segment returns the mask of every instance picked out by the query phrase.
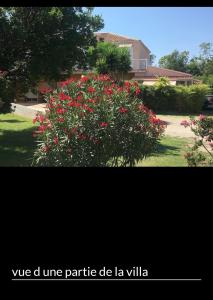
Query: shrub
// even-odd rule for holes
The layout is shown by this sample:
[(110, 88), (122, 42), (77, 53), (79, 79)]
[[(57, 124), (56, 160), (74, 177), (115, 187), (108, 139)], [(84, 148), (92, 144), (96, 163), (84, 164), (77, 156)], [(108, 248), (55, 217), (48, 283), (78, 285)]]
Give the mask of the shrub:
[(61, 87), (46, 96), (49, 112), (47, 116), (38, 115), (33, 121), (39, 123), (39, 127), (34, 134), (38, 140), (38, 146), (34, 156), (34, 165), (53, 166), (134, 166), (137, 162), (150, 154), (154, 151), (163, 132), (165, 126), (162, 121), (156, 118), (155, 114), (144, 106), (142, 102), (137, 96), (140, 92), (137, 83), (133, 83), (127, 82), (122, 86), (116, 84), (107, 76), (103, 76), (90, 77), (84, 77), (78, 81), (71, 79), (61, 83)]
[[(200, 115), (199, 119), (195, 120), (195, 118), (190, 117), (190, 122), (184, 120), (180, 123), (185, 127), (190, 127), (192, 132), (195, 134), (195, 141), (193, 146), (189, 148), (189, 150), (185, 155), (185, 157), (189, 166), (213, 166), (213, 118), (204, 116), (205, 115)], [(199, 151), (203, 149), (205, 151)]]
[(89, 50), (89, 56), (90, 66), (94, 68), (95, 71), (99, 74), (108, 74), (115, 80), (119, 80), (120, 78), (124, 78), (124, 77), (131, 69), (131, 64), (130, 55), (128, 49), (124, 47), (119, 47), (116, 45), (112, 43), (106, 42), (98, 42), (96, 47), (90, 47)]
[(176, 96), (176, 103), (175, 107), (177, 112), (186, 113), (197, 113), (201, 112), (205, 102), (205, 96), (208, 92), (208, 86), (203, 84), (195, 84), (197, 85), (185, 86), (179, 86), (175, 87)]
[(208, 92), (208, 86), (203, 84), (199, 84), (188, 86), (173, 86), (169, 84), (165, 81), (165, 82), (161, 80), (152, 86), (140, 86), (143, 91), (142, 96), (144, 104), (148, 106), (151, 109), (158, 113), (178, 112), (181, 113), (198, 113), (202, 110), (205, 100), (205, 96)]

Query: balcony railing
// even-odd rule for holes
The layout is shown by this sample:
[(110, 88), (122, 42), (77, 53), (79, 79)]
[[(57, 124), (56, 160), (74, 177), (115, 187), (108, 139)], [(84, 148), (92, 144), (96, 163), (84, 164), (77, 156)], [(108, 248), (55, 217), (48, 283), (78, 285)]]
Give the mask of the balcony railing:
[(131, 66), (133, 70), (146, 70), (149, 63), (148, 59), (132, 59), (131, 62)]

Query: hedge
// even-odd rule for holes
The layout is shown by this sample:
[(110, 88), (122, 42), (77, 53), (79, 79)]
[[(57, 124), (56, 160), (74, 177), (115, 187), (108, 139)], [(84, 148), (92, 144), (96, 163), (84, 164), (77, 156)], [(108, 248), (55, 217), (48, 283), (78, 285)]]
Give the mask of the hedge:
[(141, 88), (142, 92), (140, 96), (142, 98), (144, 105), (145, 105), (157, 113), (166, 113), (170, 112), (187, 113), (201, 113), (205, 100), (205, 95), (208, 94), (208, 86), (203, 84), (197, 84), (189, 86), (180, 86), (164, 85), (164, 86), (156, 84), (152, 86), (148, 86), (142, 85)]

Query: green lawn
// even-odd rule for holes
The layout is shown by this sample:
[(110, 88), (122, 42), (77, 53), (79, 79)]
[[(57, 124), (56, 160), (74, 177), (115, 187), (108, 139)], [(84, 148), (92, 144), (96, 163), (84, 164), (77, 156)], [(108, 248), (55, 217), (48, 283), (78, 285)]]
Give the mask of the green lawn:
[(184, 153), (186, 150), (188, 145), (193, 142), (193, 139), (187, 138), (180, 138), (176, 137), (164, 136), (161, 141), (158, 150), (155, 154), (139, 163), (138, 166), (148, 166), (157, 167), (155, 166), (164, 167), (178, 167), (187, 166), (187, 163), (184, 157)]
[[(0, 114), (0, 166), (31, 166), (31, 161), (36, 144), (32, 136), (32, 132), (35, 127), (33, 125), (31, 119), (27, 119), (13, 114)], [(183, 155), (185, 150), (187, 146), (191, 141), (191, 139), (181, 138), (177, 138), (166, 136), (162, 138), (162, 139), (157, 153), (138, 164), (138, 166), (187, 166), (186, 162)]]
[(29, 119), (18, 116), (11, 113), (12, 114), (0, 114), (0, 166), (30, 166), (33, 153), (35, 146), (35, 142), (32, 136), (32, 132), (35, 127), (33, 126), (32, 119)]

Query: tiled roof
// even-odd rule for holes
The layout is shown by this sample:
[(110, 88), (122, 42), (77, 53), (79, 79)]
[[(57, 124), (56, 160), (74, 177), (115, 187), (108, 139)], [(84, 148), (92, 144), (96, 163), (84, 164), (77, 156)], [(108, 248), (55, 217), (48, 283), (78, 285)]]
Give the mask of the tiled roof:
[(138, 39), (125, 36), (113, 33), (105, 32), (96, 32), (95, 34), (97, 38), (102, 38), (105, 40), (103, 41), (110, 42), (114, 43), (119, 42), (117, 43), (121, 42), (125, 42), (123, 41), (128, 42), (126, 41), (132, 42), (137, 41), (141, 42), (144, 47), (150, 52), (151, 52), (147, 47), (142, 41)]
[(150, 66), (148, 66), (146, 70), (147, 71), (140, 71), (142, 72), (136, 71), (134, 72), (136, 73), (135, 75), (136, 77), (151, 78), (163, 77), (176, 78), (190, 78), (188, 79), (192, 78), (192, 75), (187, 73), (177, 71), (163, 68), (156, 67)]
[(137, 39), (125, 36), (112, 33), (104, 32), (99, 32), (95, 33), (96, 37), (100, 38), (104, 38), (105, 41), (110, 40), (112, 42), (119, 42), (123, 40), (131, 40), (136, 41)]

